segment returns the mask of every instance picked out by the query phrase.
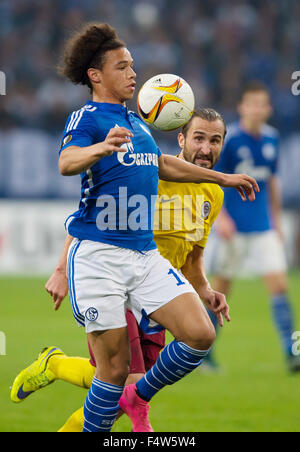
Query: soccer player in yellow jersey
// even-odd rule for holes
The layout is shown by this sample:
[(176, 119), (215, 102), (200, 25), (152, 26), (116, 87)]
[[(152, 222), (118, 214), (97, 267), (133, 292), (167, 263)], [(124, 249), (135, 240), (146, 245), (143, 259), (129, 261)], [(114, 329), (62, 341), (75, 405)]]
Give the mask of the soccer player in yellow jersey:
[[(223, 326), (223, 317), (230, 322), (228, 306), (224, 295), (213, 290), (210, 286), (205, 274), (203, 262), (204, 250), (212, 225), (219, 213), (223, 202), (223, 191), (218, 185), (207, 183), (177, 183), (165, 181), (160, 181), (155, 217), (154, 236), (157, 245), (160, 252), (179, 272), (173, 273), (178, 285), (183, 284), (180, 278), (180, 271), (189, 281), (207, 307), (216, 313), (219, 324)], [(214, 109), (200, 108), (193, 116), (178, 135), (178, 141), (181, 151), (178, 157), (192, 164), (207, 168), (213, 168), (219, 159), (226, 133), (226, 126), (222, 117)], [(87, 387), (93, 376), (94, 370), (87, 358), (83, 363), (83, 358), (66, 357), (63, 353), (54, 348), (53, 356), (47, 351), (51, 348), (46, 350), (47, 364), (40, 367), (40, 361), (45, 362), (45, 353), (17, 377), (12, 388), (11, 396), (13, 401), (19, 401), (17, 395), (20, 385), (24, 386), (28, 394), (42, 387), (58, 378)], [(50, 279), (46, 286), (54, 301), (57, 309), (68, 292), (66, 276), (63, 272), (55, 272)], [(134, 414), (135, 397), (140, 398), (133, 392), (127, 392), (126, 388), (133, 386), (129, 384), (125, 389), (120, 401), (121, 408), (134, 420)], [(83, 419), (83, 410), (78, 410), (69, 419), (61, 431), (82, 431)], [(35, 377), (38, 372), (40, 378), (45, 377), (41, 385), (34, 386)], [(64, 375), (61, 374), (62, 358), (64, 363)]]
[[(206, 277), (203, 264), (204, 250), (211, 228), (221, 209), (224, 195), (219, 185), (207, 183), (196, 184), (192, 183), (175, 183), (160, 180), (159, 185), (159, 194), (156, 206), (154, 233), (156, 243), (161, 254), (190, 281), (202, 300), (208, 308), (226, 302), (223, 294), (212, 290)], [(193, 164), (212, 169), (219, 160), (226, 133), (226, 126), (222, 116), (213, 109), (200, 108), (193, 116), (178, 135), (178, 141), (181, 151), (178, 157)], [(222, 314), (229, 321), (228, 308), (226, 303), (223, 311), (217, 314), (220, 325), (223, 325)]]
[[(160, 253), (171, 262), (174, 267), (181, 270), (184, 275), (192, 284), (209, 309), (209, 304), (225, 298), (223, 294), (212, 290), (205, 275), (203, 262), (204, 250), (211, 228), (223, 205), (224, 193), (220, 186), (208, 183), (196, 184), (183, 184), (159, 180), (159, 195), (156, 206), (157, 210), (155, 218), (154, 236)], [(196, 112), (188, 123), (183, 127), (182, 131), (178, 136), (178, 140), (181, 151), (178, 157), (188, 162), (208, 168), (213, 168), (218, 162), (224, 142), (226, 131), (226, 125), (221, 115), (211, 108), (201, 108)], [(216, 315), (208, 309), (210, 318), (215, 327), (219, 324), (223, 326), (222, 314)], [(214, 361), (211, 351), (205, 359), (206, 365), (215, 370), (217, 366)], [(168, 220), (171, 224), (168, 229)], [(177, 214), (182, 209), (181, 215)]]

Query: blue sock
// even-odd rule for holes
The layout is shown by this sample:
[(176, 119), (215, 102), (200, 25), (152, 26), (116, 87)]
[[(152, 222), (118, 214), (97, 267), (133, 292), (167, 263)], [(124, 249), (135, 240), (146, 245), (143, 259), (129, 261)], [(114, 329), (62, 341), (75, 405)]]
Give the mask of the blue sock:
[(286, 294), (279, 294), (272, 297), (271, 303), (273, 316), (275, 324), (279, 333), (284, 350), (287, 354), (292, 355), (292, 344), (293, 346), (292, 335), (294, 330), (293, 321), (293, 315), (289, 300)]
[(156, 393), (166, 385), (170, 385), (178, 381), (193, 370), (200, 365), (204, 358), (207, 354), (209, 350), (202, 351), (194, 349), (181, 342), (174, 340), (166, 346), (160, 354), (156, 362), (150, 370), (136, 384), (138, 393), (142, 398), (149, 401)]
[(119, 405), (118, 403), (122, 394), (124, 387), (102, 382), (94, 377), (93, 381), (84, 404), (84, 423), (83, 432), (109, 432), (111, 429), (119, 409)]

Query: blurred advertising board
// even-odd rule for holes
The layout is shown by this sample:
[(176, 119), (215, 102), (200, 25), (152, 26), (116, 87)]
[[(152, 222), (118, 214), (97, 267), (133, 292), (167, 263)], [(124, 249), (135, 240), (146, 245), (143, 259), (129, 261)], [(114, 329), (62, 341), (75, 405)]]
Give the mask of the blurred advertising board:
[(68, 201), (61, 202), (57, 201), (36, 202), (0, 201), (0, 273), (5, 274), (48, 274), (53, 271), (61, 252), (66, 233), (64, 226), (64, 222), (68, 215), (77, 209), (76, 203)]

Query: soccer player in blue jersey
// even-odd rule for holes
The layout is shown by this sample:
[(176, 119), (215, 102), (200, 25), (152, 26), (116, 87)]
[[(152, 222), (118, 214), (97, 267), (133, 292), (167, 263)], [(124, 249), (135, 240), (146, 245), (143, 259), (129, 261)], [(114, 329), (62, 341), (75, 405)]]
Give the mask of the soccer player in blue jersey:
[[(161, 353), (158, 361), (137, 384), (136, 394), (140, 402), (137, 407), (142, 417), (144, 406), (163, 386), (174, 383), (199, 366), (215, 339), (215, 331), (206, 311), (191, 284), (157, 252), (152, 229), (154, 208), (159, 179), (180, 182), (210, 182), (237, 188), (243, 199), (255, 200), (254, 190), (259, 191), (256, 181), (247, 175), (227, 175), (190, 164), (171, 156), (161, 154), (149, 130), (137, 115), (127, 109), (125, 102), (133, 97), (136, 77), (130, 52), (108, 24), (90, 24), (72, 38), (67, 45), (61, 72), (74, 83), (90, 86), (93, 99), (68, 117), (60, 149), (59, 168), (62, 176), (81, 175), (81, 198), (79, 208), (66, 222), (67, 231), (74, 239), (69, 248), (68, 269), (69, 292), (75, 319), (80, 326), (84, 326), (96, 361), (96, 373), (84, 405), (84, 432), (110, 431), (119, 408), (118, 404), (128, 372), (129, 350), (125, 314), (125, 306), (129, 307), (145, 331), (155, 331), (162, 327), (168, 329), (175, 338)], [(225, 301), (211, 308), (216, 313), (224, 313)]]
[(224, 207), (219, 216), (217, 223), (217, 229), (220, 239), (215, 242), (213, 272), (216, 276), (213, 285), (214, 289), (228, 295), (234, 278), (247, 261), (251, 270), (263, 278), (270, 296), (270, 304), (275, 324), (282, 343), (284, 352), (291, 371), (300, 370), (300, 359), (292, 355), (293, 316), (288, 294), (286, 270), (287, 269), (282, 240), (280, 193), (277, 173), (279, 136), (278, 131), (266, 124), (272, 112), (270, 96), (265, 86), (257, 82), (252, 82), (243, 90), (238, 108), (240, 118), (239, 122), (230, 126), (221, 157), (216, 169), (231, 173), (244, 172), (256, 178), (260, 185), (260, 189), (255, 202), (245, 208), (233, 191), (225, 190)]

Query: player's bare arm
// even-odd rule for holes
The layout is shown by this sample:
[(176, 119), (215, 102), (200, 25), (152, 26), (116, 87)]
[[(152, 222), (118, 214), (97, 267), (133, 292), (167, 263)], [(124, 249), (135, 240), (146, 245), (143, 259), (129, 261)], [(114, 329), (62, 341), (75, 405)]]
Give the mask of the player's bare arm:
[(112, 155), (113, 152), (125, 152), (128, 150), (119, 147), (123, 144), (130, 142), (130, 137), (134, 136), (129, 130), (123, 127), (113, 127), (109, 132), (106, 138), (103, 142), (97, 143), (93, 145), (85, 147), (74, 146), (70, 146), (63, 150), (59, 159), (59, 170), (62, 175), (67, 176), (77, 175), (88, 169), (99, 160), (104, 157)]
[(67, 235), (64, 245), (62, 253), (60, 257), (57, 265), (53, 273), (47, 282), (45, 286), (46, 291), (50, 294), (54, 303), (54, 309), (58, 310), (62, 302), (68, 293), (68, 284), (66, 272), (68, 251), (73, 238), (71, 235)]
[(198, 246), (194, 246), (193, 251), (188, 255), (185, 263), (181, 270), (184, 275), (192, 285), (197, 292), (202, 301), (203, 301), (209, 310), (216, 314), (220, 326), (223, 326), (223, 316), (228, 322), (230, 321), (229, 310), (225, 295), (212, 289), (207, 278), (205, 273), (203, 257), (204, 257), (204, 249)]
[(259, 192), (259, 187), (255, 179), (245, 174), (228, 174), (222, 173), (209, 169), (200, 167), (193, 164), (169, 155), (164, 154), (159, 157), (159, 175), (160, 179), (173, 182), (187, 182), (200, 183), (204, 182), (209, 183), (215, 183), (223, 187), (231, 187), (237, 189), (242, 199), (246, 202), (246, 194), (251, 202), (255, 200), (255, 192)]
[(222, 208), (218, 216), (216, 223), (216, 228), (218, 232), (219, 235), (226, 240), (231, 240), (235, 235), (237, 231), (236, 226), (233, 220), (230, 216), (224, 206)]

